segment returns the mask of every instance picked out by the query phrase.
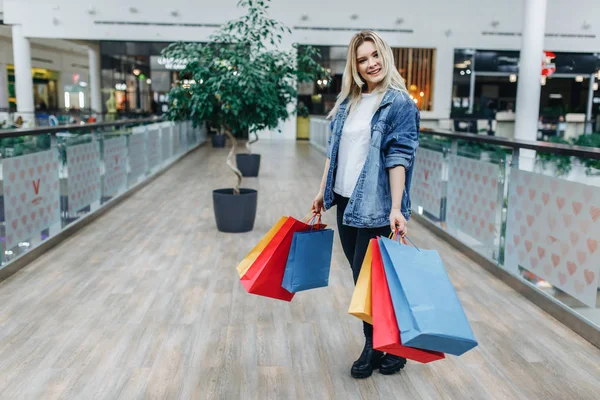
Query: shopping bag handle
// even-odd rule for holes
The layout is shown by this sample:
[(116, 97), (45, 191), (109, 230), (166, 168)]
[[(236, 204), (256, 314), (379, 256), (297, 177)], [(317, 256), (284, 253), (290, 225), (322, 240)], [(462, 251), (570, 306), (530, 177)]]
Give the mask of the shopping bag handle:
[(304, 221), (310, 226), (310, 230), (311, 232), (316, 229), (314, 228), (317, 226), (321, 227), (322, 223), (322, 217), (320, 212), (312, 212), (313, 215), (308, 221)]
[(307, 223), (308, 223), (313, 220), (316, 216), (321, 216), (320, 212), (316, 211), (311, 211), (303, 217), (302, 222)]
[(412, 242), (412, 241), (407, 235), (403, 236), (399, 235), (397, 229), (396, 231), (392, 231), (388, 237), (389, 238), (398, 242), (405, 245), (408, 245), (406, 241), (407, 240), (411, 243), (413, 247), (419, 251), (421, 250)]

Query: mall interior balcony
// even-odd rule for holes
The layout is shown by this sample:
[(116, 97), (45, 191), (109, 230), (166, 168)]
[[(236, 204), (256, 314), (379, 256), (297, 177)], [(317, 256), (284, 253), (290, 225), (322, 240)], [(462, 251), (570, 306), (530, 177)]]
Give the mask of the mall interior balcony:
[[(384, 0), (362, 3), (337, 0), (294, 2), (255, 0), (143, 2), (0, 0), (0, 399), (558, 399), (600, 399), (600, 24), (592, 17), (600, 14), (598, 0), (476, 0), (413, 2)], [(406, 88), (388, 88), (365, 125), (366, 147), (382, 158), (373, 162), (387, 179), (364, 191), (355, 189), (342, 210), (338, 153), (359, 140), (341, 126), (355, 116), (336, 103), (350, 83), (353, 65), (366, 93), (371, 82), (362, 72), (351, 41), (356, 33), (373, 30), (382, 37), (390, 52), (366, 56), (384, 60), (391, 77), (397, 70)], [(406, 219), (407, 235), (383, 235), (347, 219), (368, 205), (385, 204), (378, 190), (394, 191), (396, 171), (402, 171), (402, 218)], [(400, 93), (416, 114), (414, 151), (404, 164), (385, 165), (385, 144), (372, 138), (406, 137), (400, 121), (378, 122), (390, 93)], [(359, 261), (348, 261), (348, 232), (353, 231), (352, 247), (361, 247), (359, 232), (370, 232)], [(356, 169), (357, 189), (369, 170), (369, 158)], [(368, 374), (355, 372), (359, 356), (368, 357)], [(281, 26), (272, 43), (259, 33)], [(356, 88), (356, 108), (370, 98)], [(407, 362), (387, 370), (386, 364), (400, 358)], [(313, 206), (320, 195), (326, 210)]]

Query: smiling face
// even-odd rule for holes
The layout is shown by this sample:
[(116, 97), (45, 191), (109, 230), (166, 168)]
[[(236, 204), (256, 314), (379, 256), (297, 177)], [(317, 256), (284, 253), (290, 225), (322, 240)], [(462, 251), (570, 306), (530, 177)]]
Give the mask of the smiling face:
[(358, 47), (356, 52), (357, 56), (357, 69), (361, 77), (367, 84), (368, 93), (375, 89), (384, 78), (382, 60), (375, 45), (372, 41), (366, 40)]

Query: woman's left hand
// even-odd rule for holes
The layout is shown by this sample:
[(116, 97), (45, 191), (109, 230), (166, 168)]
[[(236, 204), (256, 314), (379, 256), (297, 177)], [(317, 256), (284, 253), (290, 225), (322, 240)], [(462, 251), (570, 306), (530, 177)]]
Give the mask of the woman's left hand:
[(407, 222), (405, 218), (399, 210), (395, 209), (390, 212), (390, 227), (393, 232), (400, 234), (401, 237), (404, 237), (407, 233)]

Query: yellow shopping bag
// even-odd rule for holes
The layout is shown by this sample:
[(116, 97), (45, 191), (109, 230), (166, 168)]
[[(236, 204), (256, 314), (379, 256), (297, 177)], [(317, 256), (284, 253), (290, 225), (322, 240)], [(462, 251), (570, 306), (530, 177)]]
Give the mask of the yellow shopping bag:
[(352, 298), (348, 312), (362, 320), (373, 325), (372, 318), (371, 291), (372, 279), (371, 271), (372, 251), (371, 244), (369, 243), (361, 269), (359, 276)]
[(238, 275), (239, 273), (240, 278), (243, 277), (254, 262), (283, 225), (284, 225), (288, 218), (289, 217), (281, 217), (280, 219), (268, 232), (250, 252), (240, 263), (237, 267)]

